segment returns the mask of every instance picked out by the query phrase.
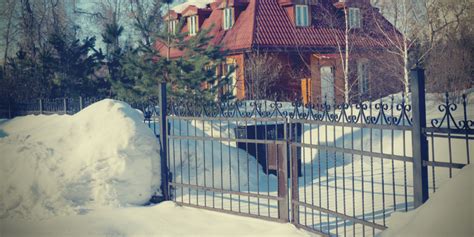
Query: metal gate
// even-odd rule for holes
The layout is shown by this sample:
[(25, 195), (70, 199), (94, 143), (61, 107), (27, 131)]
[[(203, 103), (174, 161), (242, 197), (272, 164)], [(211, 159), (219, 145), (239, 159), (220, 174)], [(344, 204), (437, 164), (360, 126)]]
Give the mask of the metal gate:
[[(470, 162), (470, 152), (474, 147), (473, 121), (468, 119), (467, 98), (463, 96), (459, 107), (446, 95), (445, 103), (439, 106), (440, 117), (431, 119), (431, 126), (427, 128), (424, 87), (424, 76), (422, 71), (413, 71), (411, 102), (403, 95), (373, 102), (353, 104), (305, 104), (298, 102), (289, 103), (263, 101), (218, 103), (210, 105), (200, 105), (175, 102), (168, 105), (162, 95), (160, 118), (161, 132), (160, 140), (162, 145), (163, 190), (165, 198), (182, 205), (282, 222), (290, 222), (299, 227), (324, 236), (373, 236), (387, 228), (386, 220), (394, 211), (407, 211), (417, 207), (427, 200), (429, 193), (436, 192), (437, 184), (451, 177), (461, 168)], [(440, 158), (440, 149), (448, 150), (448, 154)], [(461, 161), (452, 157), (464, 157)], [(453, 116), (458, 107), (458, 116)]]
[(272, 117), (260, 117), (257, 110), (243, 112), (237, 115), (238, 111), (229, 108), (240, 108), (242, 104), (221, 104), (210, 110), (192, 108), (178, 102), (170, 106), (170, 111), (166, 119), (169, 129), (167, 138), (169, 171), (172, 178), (168, 181), (170, 198), (180, 205), (189, 206), (276, 221), (285, 222), (289, 221), (288, 206), (287, 173), (287, 127), (286, 119), (280, 116)]

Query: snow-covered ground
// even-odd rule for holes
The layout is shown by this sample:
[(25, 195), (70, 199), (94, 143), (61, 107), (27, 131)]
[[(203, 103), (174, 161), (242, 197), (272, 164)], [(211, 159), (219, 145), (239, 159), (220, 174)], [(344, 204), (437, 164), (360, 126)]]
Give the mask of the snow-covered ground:
[(312, 236), (309, 232), (300, 230), (288, 223), (284, 224), (226, 214), (186, 207), (177, 206), (171, 202), (165, 202), (154, 206), (105, 209), (98, 211), (92, 211), (86, 214), (63, 217), (59, 216), (39, 222), (37, 221), (1, 220), (0, 233), (1, 237), (8, 237), (39, 236), (43, 237), (66, 236), (109, 236), (114, 237), (137, 236), (283, 236), (287, 237)]
[[(406, 211), (413, 208), (413, 191), (412, 164), (408, 161), (391, 160), (369, 155), (353, 155), (313, 148), (302, 148), (303, 169), (303, 177), (299, 178), (299, 201), (341, 213), (381, 225), (385, 225), (390, 214), (397, 211)], [(238, 126), (252, 124), (252, 122), (222, 120), (218, 119), (196, 120), (188, 122), (178, 119), (172, 126), (176, 135), (198, 137), (198, 139), (176, 140), (170, 146), (172, 151), (190, 150), (189, 153), (173, 153), (170, 164), (176, 164), (176, 182), (193, 185), (221, 188), (218, 184), (212, 182), (222, 182), (224, 189), (248, 193), (256, 193), (276, 197), (278, 184), (275, 176), (261, 175), (262, 168), (254, 163), (255, 157), (235, 152), (236, 142), (216, 142), (211, 139), (236, 138), (233, 129)], [(350, 149), (361, 151), (401, 156), (411, 160), (412, 150), (411, 131), (407, 130), (376, 129), (312, 124), (304, 124), (301, 142), (308, 145), (318, 145)], [(179, 188), (175, 189), (176, 201), (198, 205), (204, 205), (232, 211), (272, 217), (278, 217), (277, 201), (238, 195), (224, 194), (217, 192), (197, 192), (193, 189)], [(371, 234), (380, 232), (339, 218), (304, 207), (300, 207), (300, 223), (327, 233), (353, 235)], [(466, 163), (467, 151), (474, 151), (474, 140), (467, 143), (464, 139), (430, 138), (430, 161), (435, 154), (435, 161), (449, 162), (450, 154), (453, 162)], [(429, 127), (432, 119), (441, 119), (444, 114), (438, 106), (444, 102), (441, 95), (427, 94), (427, 118)], [(450, 179), (449, 168), (435, 168), (435, 176), (431, 167), (429, 168), (430, 194)], [(224, 173), (207, 174), (205, 180), (201, 175), (212, 169), (212, 165), (219, 166), (223, 156), (225, 165), (232, 164)], [(474, 117), (474, 94), (470, 93), (468, 98), (467, 119)], [(463, 120), (463, 108), (459, 107), (451, 113), (455, 121)], [(284, 103), (281, 110), (289, 112), (293, 111), (292, 103)], [(400, 93), (394, 96), (394, 103), (400, 103), (402, 98)], [(247, 170), (251, 177), (259, 177), (258, 181), (253, 178), (246, 178)], [(390, 103), (391, 97), (383, 98), (386, 103)], [(460, 170), (452, 169), (452, 176)], [(207, 149), (194, 149), (196, 145)], [(272, 110), (268, 101), (266, 108)], [(200, 177), (195, 179), (194, 171)], [(239, 179), (233, 175), (240, 173)], [(394, 116), (400, 111), (394, 110)], [(191, 162), (181, 162), (187, 159)]]
[[(184, 235), (203, 236), (279, 236), (310, 236), (308, 232), (297, 230), (294, 226), (212, 212), (186, 207), (179, 207), (170, 202), (152, 206), (145, 206), (152, 195), (159, 193), (160, 177), (159, 147), (155, 135), (143, 122), (143, 116), (124, 102), (111, 100), (102, 100), (73, 115), (26, 116), (0, 122), (0, 236), (180, 236)], [(244, 153), (234, 147), (229, 157)], [(192, 150), (210, 149), (197, 146)], [(225, 168), (221, 169), (226, 173), (227, 163), (224, 159)], [(221, 173), (219, 167), (215, 173)]]
[[(1, 176), (0, 191), (0, 221), (9, 235), (40, 233), (49, 234), (48, 230), (56, 228), (59, 236), (66, 233), (129, 236), (148, 234), (176, 235), (181, 234), (223, 235), (231, 233), (246, 235), (273, 233), (261, 230), (282, 228), (281, 232), (294, 235), (307, 234), (296, 230), (291, 226), (246, 219), (235, 220), (235, 227), (249, 232), (227, 231), (229, 223), (222, 223), (217, 220), (227, 220), (223, 214), (210, 213), (190, 208), (177, 207), (166, 203), (151, 207), (136, 207), (146, 203), (152, 194), (159, 192), (159, 147), (153, 132), (143, 124), (143, 116), (125, 103), (109, 100), (104, 100), (73, 116), (27, 116), (0, 123)], [(312, 148), (303, 148), (301, 154), (303, 175), (299, 180), (299, 201), (383, 225), (389, 222), (382, 213), (390, 214), (397, 211), (409, 210), (413, 207), (412, 167), (410, 162), (386, 160), (375, 157), (344, 154)], [(174, 182), (253, 194), (257, 193), (277, 197), (277, 176), (265, 174), (261, 165), (243, 149), (239, 149), (234, 141), (225, 139), (235, 139), (234, 128), (239, 125), (248, 125), (253, 123), (235, 120), (171, 120), (171, 136), (197, 137), (201, 139), (171, 139), (169, 146), (171, 170)], [(397, 131), (312, 124), (304, 124), (301, 140), (302, 144), (333, 146), (365, 151), (411, 157), (411, 131)], [(176, 187), (172, 192), (176, 201), (269, 217), (278, 217), (277, 201), (241, 195), (197, 190)], [(300, 207), (300, 223), (333, 234), (372, 234), (373, 230), (308, 208)], [(436, 154), (436, 161), (448, 161), (449, 144), (444, 137), (430, 140), (430, 159)], [(466, 143), (452, 138), (450, 149), (455, 162), (466, 163)], [(442, 116), (437, 107), (441, 102), (435, 95), (429, 95), (427, 103), (428, 119), (438, 118)], [(431, 185), (435, 181), (437, 189), (449, 179), (449, 169), (437, 168), (435, 177), (429, 172)], [(165, 228), (166, 225), (183, 225), (183, 217), (197, 224), (186, 223), (186, 228)], [(469, 98), (468, 118), (473, 118), (472, 93)], [(454, 119), (462, 118), (462, 109), (453, 112)], [(80, 227), (88, 223), (92, 232), (85, 233)], [(179, 213), (163, 220), (160, 213)], [(282, 110), (291, 111), (291, 104), (284, 104)], [(474, 151), (474, 142), (467, 143), (469, 151)], [(201, 226), (214, 226), (202, 231)], [(127, 221), (134, 223), (132, 227), (126, 225)], [(33, 228), (20, 230), (26, 225)], [(401, 100), (397, 94), (394, 101)], [(452, 170), (455, 175), (460, 170)], [(153, 226), (165, 226), (160, 229)]]
[(454, 236), (463, 237), (474, 236), (474, 167), (472, 164), (465, 167), (455, 176), (444, 185), (423, 205), (415, 210), (405, 213), (394, 213), (387, 223), (389, 228), (381, 234), (381, 237), (398, 236), (429, 236), (433, 237), (438, 236)]

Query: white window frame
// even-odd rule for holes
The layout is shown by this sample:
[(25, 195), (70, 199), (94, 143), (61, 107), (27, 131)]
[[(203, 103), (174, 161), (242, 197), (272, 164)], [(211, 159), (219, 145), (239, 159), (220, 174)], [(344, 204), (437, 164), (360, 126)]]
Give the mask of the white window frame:
[(228, 80), (229, 78), (230, 82), (230, 83), (226, 85), (226, 86), (224, 89), (224, 93), (228, 92), (232, 92), (230, 93), (234, 96), (238, 95), (237, 94), (237, 89), (236, 84), (237, 86), (236, 67), (237, 65), (234, 63), (228, 63), (224, 64), (223, 74), (222, 76), (224, 79), (226, 75), (229, 74)]
[(232, 28), (232, 27), (234, 23), (234, 12), (233, 8), (224, 8), (223, 13), (224, 14), (223, 21), (223, 26), (224, 30), (228, 30), (228, 29)]
[(196, 15), (194, 15), (189, 17), (189, 23), (188, 21), (189, 27), (189, 35), (191, 35), (192, 36), (197, 34), (198, 30), (198, 16)]
[(349, 8), (348, 13), (349, 28), (351, 29), (356, 28), (361, 28), (362, 25), (361, 12), (359, 8)]
[(176, 33), (177, 21), (178, 20), (170, 20), (168, 23), (168, 27), (169, 33), (174, 34)]
[(362, 95), (366, 94), (369, 90), (370, 88), (369, 84), (370, 80), (369, 71), (369, 62), (365, 60), (362, 60), (357, 62), (357, 76), (359, 88), (359, 93)]
[(310, 26), (310, 22), (311, 22), (309, 18), (310, 18), (309, 9), (308, 5), (295, 5), (295, 22), (296, 26), (301, 27), (305, 27)]

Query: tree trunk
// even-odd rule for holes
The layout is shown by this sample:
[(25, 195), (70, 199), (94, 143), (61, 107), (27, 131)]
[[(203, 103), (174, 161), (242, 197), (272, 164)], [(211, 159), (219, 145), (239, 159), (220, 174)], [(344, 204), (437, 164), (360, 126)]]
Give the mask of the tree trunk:
[(350, 97), (349, 80), (349, 29), (347, 8), (344, 8), (345, 20), (345, 50), (344, 69), (344, 97), (345, 103), (349, 103), (350, 100), (349, 95)]

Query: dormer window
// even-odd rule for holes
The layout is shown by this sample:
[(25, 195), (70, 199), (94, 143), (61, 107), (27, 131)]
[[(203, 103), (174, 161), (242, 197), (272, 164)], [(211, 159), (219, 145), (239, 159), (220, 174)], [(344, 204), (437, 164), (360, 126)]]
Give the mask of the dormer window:
[(177, 26), (177, 20), (170, 20), (168, 23), (168, 32), (171, 34), (175, 34), (177, 30), (176, 28)]
[(357, 28), (361, 28), (361, 16), (360, 9), (358, 8), (349, 8), (348, 16), (349, 26), (350, 29)]
[(224, 14), (223, 21), (224, 19), (223, 26), (224, 30), (228, 30), (229, 29), (233, 26), (234, 22), (234, 12), (233, 8), (224, 8)]
[(188, 25), (189, 35), (191, 35), (192, 36), (197, 34), (198, 30), (198, 17), (197, 15), (193, 15), (188, 18)]
[(308, 5), (295, 5), (295, 18), (296, 26), (305, 27), (309, 26), (310, 24), (309, 16)]

